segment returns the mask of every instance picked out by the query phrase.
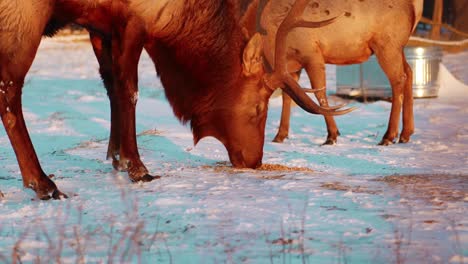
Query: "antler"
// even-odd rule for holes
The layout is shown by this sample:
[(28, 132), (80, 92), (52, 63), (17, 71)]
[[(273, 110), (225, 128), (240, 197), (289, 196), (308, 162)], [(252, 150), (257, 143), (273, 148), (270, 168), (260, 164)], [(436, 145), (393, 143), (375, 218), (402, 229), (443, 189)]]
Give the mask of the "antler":
[[(326, 20), (315, 22), (303, 20), (301, 17), (306, 7), (310, 0), (296, 0), (291, 9), (280, 25), (277, 32), (275, 46), (275, 54), (274, 71), (265, 77), (265, 81), (266, 85), (273, 89), (280, 88), (284, 90), (298, 105), (306, 111), (314, 114), (331, 115), (343, 115), (356, 109), (353, 108), (336, 111), (345, 105), (341, 105), (332, 107), (322, 107), (318, 105), (307, 95), (302, 87), (292, 78), (287, 69), (287, 36), (291, 30), (297, 27), (303, 27), (314, 28), (326, 26), (334, 22), (339, 16)], [(307, 89), (308, 92), (317, 92), (323, 90), (324, 88), (319, 89)]]
[(257, 9), (256, 18), (256, 31), (263, 35), (267, 35), (267, 31), (262, 27), (261, 22), (261, 18), (265, 7), (269, 0), (259, 0)]

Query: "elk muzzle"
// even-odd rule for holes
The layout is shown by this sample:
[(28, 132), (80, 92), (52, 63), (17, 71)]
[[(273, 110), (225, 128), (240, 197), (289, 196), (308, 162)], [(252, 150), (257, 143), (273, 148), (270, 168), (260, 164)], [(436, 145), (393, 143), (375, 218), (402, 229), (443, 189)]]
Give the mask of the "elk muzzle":
[(252, 153), (247, 152), (243, 150), (239, 150), (235, 151), (228, 151), (230, 160), (234, 168), (248, 168), (255, 169), (261, 166), (262, 164), (263, 151)]

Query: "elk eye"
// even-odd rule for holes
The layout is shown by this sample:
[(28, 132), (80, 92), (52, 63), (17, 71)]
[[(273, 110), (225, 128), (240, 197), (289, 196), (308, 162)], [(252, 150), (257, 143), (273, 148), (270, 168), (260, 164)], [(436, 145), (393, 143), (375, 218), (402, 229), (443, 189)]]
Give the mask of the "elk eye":
[(257, 115), (261, 115), (263, 112), (264, 108), (262, 104), (257, 104), (256, 109), (256, 111)]

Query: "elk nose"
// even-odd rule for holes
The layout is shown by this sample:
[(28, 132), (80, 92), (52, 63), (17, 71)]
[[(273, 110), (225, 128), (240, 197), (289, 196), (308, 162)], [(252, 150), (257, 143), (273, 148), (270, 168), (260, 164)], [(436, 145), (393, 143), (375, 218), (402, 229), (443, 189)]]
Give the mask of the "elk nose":
[(250, 168), (255, 169), (261, 166), (262, 164), (262, 160), (263, 152), (257, 153), (254, 155), (246, 155), (241, 151), (237, 151), (233, 153), (229, 153), (230, 160), (233, 166), (233, 167), (240, 168)]
[(260, 167), (261, 167), (262, 163), (262, 160), (261, 159), (258, 161), (257, 162), (253, 168), (256, 169)]
[(249, 161), (244, 161), (244, 167), (248, 168), (255, 169), (259, 168), (262, 164), (261, 158), (259, 159), (257, 159)]

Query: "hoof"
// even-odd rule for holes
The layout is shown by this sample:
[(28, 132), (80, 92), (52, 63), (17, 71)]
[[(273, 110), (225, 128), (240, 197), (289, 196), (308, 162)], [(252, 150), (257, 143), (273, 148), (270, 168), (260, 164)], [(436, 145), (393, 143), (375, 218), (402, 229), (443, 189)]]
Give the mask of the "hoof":
[(55, 184), (51, 179), (54, 175), (47, 176), (43, 175), (44, 176), (40, 177), (38, 181), (32, 182), (25, 186), (32, 189), (36, 192), (36, 196), (41, 200), (47, 200), (54, 199), (56, 200), (64, 198), (68, 198), (68, 196), (58, 190), (57, 186)]
[(388, 146), (393, 144), (395, 143), (391, 140), (387, 139), (382, 139), (382, 141), (377, 145), (384, 146)]
[(113, 167), (116, 171), (125, 172), (129, 170), (128, 163), (128, 162), (122, 160), (114, 159), (113, 158), (112, 165)]
[(156, 179), (160, 179), (162, 177), (160, 176), (154, 176), (147, 174), (146, 174), (142, 176), (137, 179), (131, 179), (133, 183), (134, 182), (150, 182)]
[(335, 139), (327, 138), (327, 139), (322, 145), (322, 146), (327, 145), (335, 145), (337, 144), (337, 140)]
[(288, 136), (284, 136), (277, 134), (279, 135), (274, 136), (276, 137), (272, 140), (272, 142), (279, 143), (283, 143), (284, 141), (287, 137)]
[(112, 161), (112, 165), (115, 170), (119, 171), (119, 161), (117, 159), (113, 159)]
[(398, 143), (408, 143), (410, 141), (409, 138), (401, 138), (403, 137), (400, 138)]
[(57, 189), (55, 189), (52, 193), (46, 194), (37, 194), (39, 199), (42, 200), (48, 200), (52, 199), (56, 200), (67, 199), (68, 197), (67, 195), (61, 192)]

